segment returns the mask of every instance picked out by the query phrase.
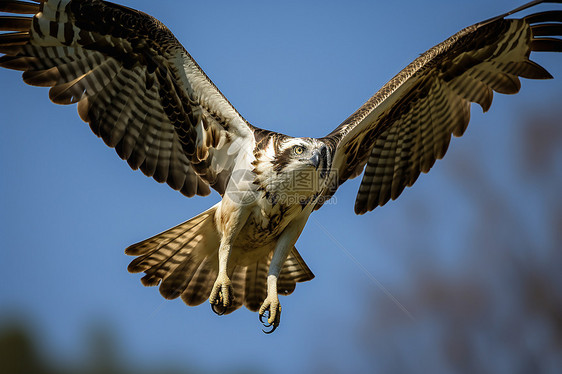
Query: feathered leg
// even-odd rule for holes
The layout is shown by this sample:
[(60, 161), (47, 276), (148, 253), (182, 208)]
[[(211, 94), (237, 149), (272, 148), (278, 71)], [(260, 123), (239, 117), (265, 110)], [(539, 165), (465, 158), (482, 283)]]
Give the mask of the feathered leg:
[(218, 275), (212, 289), (209, 299), (212, 310), (219, 315), (223, 315), (232, 304), (234, 295), (232, 283), (228, 275), (228, 264), (233, 243), (236, 237), (244, 225), (251, 211), (245, 206), (237, 204), (231, 200), (225, 195), (222, 200), (216, 215), (217, 225), (221, 234), (221, 239), (218, 254)]
[[(304, 211), (302, 215), (287, 226), (281, 235), (277, 243), (269, 268), (267, 280), (267, 296), (259, 310), (259, 318), (266, 328), (271, 327), (270, 331), (262, 330), (268, 334), (273, 333), (280, 324), (281, 307), (278, 296), (278, 279), (286, 259), (301, 233), (307, 221), (311, 209), (307, 208), (308, 211)], [(267, 316), (267, 322), (263, 319)]]

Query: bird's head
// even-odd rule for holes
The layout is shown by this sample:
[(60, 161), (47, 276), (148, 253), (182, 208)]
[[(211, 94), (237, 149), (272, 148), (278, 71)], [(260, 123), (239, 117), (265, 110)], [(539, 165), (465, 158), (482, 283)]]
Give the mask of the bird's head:
[(329, 169), (331, 158), (327, 146), (322, 142), (316, 139), (310, 138), (291, 138), (281, 144), (272, 162), (274, 171), (278, 173), (292, 174), (293, 173), (305, 172), (316, 178), (324, 179)]
[(324, 142), (313, 138), (296, 138), (280, 136), (271, 138), (266, 146), (259, 153), (254, 164), (255, 168), (256, 182), (262, 190), (267, 192), (266, 196), (272, 196), (273, 201), (285, 202), (287, 204), (304, 202), (317, 195), (324, 189), (331, 168), (331, 152)]
[(324, 189), (331, 164), (331, 156), (328, 147), (321, 141), (311, 138), (286, 138), (278, 140), (277, 144), (272, 143), (268, 150), (269, 157), (267, 162), (261, 163), (263, 173), (259, 177), (262, 181), (261, 186), (268, 192), (268, 196), (273, 196), (272, 201), (278, 201), (285, 204), (302, 204), (310, 201)]

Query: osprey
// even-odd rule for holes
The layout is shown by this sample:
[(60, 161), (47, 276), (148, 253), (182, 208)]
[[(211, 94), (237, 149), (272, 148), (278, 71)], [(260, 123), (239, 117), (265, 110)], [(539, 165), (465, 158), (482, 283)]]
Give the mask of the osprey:
[(520, 91), (519, 77), (534, 79), (553, 78), (545, 69), (528, 59), (532, 51), (562, 52), (562, 40), (554, 37), (562, 34), (562, 10), (549, 10), (516, 19), (505, 18), (541, 3), (558, 3), (562, 1), (533, 1), (514, 10), (466, 28), (419, 56), (333, 131), (321, 138), (296, 138), (252, 126), (233, 107), (161, 21), (141, 12), (101, 0), (0, 1), (0, 12), (18, 14), (0, 16), (0, 49), (0, 66), (23, 71), (23, 80), (30, 85), (51, 87), (48, 97), (57, 104), (77, 104), (79, 115), (104, 142), (132, 167), (188, 196), (208, 195), (214, 188), (223, 198), (218, 204), (183, 223), (126, 249), (128, 255), (136, 256), (127, 269), (146, 274), (140, 279), (145, 286), (157, 286), (165, 299), (181, 298), (188, 305), (199, 305), (208, 299), (215, 313), (227, 314), (243, 306), (259, 313), (260, 320), (273, 331), (279, 326), (281, 310), (278, 295), (292, 294), (297, 284), (315, 277), (294, 246), (312, 212), (320, 208), (345, 181), (363, 174), (354, 209), (360, 215), (397, 198), (407, 186), (412, 186), (421, 172), (427, 173), (437, 159), (443, 158), (452, 135), (461, 136), (468, 125), (471, 103), (478, 103), (485, 112), (490, 108), (494, 91), (510, 95)]

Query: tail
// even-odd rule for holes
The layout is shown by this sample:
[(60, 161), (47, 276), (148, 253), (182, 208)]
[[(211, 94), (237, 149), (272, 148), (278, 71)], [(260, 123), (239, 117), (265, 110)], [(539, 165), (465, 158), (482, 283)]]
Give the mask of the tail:
[[(165, 299), (174, 299), (181, 296), (182, 300), (189, 306), (196, 306), (207, 300), (218, 273), (218, 250), (220, 243), (220, 235), (216, 228), (214, 219), (218, 204), (208, 210), (183, 223), (153, 237), (131, 246), (125, 250), (126, 255), (139, 256), (129, 264), (128, 270), (133, 273), (145, 272), (140, 281), (146, 286), (159, 286), (159, 291)], [(232, 282), (234, 293), (234, 303), (225, 313), (229, 313), (244, 305), (252, 311), (257, 311), (266, 297), (267, 291), (267, 275), (272, 252), (255, 262), (244, 267), (233, 263), (229, 270), (229, 276)], [(296, 283), (310, 280), (315, 277), (294, 247), (283, 266), (278, 283), (278, 294), (289, 295), (295, 290)]]
[[(236, 265), (231, 269), (229, 276), (232, 282), (234, 293), (234, 301), (232, 306), (225, 311), (225, 315), (237, 309), (243, 305), (248, 309), (255, 312), (260, 308), (267, 295), (267, 276), (270, 262), (274, 251), (270, 251), (267, 256), (252, 264), (246, 266)], [(285, 261), (278, 279), (278, 295), (289, 295), (295, 290), (297, 282), (305, 282), (313, 279), (314, 275), (300, 255), (294, 246)]]
[(126, 255), (139, 256), (129, 264), (128, 270), (133, 273), (145, 272), (145, 276), (140, 279), (144, 286), (155, 286), (160, 284), (160, 293), (167, 299), (174, 299), (180, 296), (187, 305), (199, 305), (207, 299), (218, 272), (218, 263), (217, 254), (220, 243), (220, 236), (216, 229), (214, 221), (214, 215), (218, 204), (208, 210), (185, 222), (153, 237), (131, 246), (125, 250)]

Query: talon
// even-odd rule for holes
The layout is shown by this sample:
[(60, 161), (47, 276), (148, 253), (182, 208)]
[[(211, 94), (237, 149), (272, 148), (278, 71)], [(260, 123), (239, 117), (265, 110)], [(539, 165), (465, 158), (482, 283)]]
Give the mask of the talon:
[[(267, 331), (263, 329), (262, 328), (262, 332), (264, 332), (266, 334), (270, 334), (272, 333), (277, 329), (278, 325), (274, 326), (273, 327), (271, 330)], [(265, 326), (268, 327), (270, 326)]]
[[(269, 317), (269, 311), (265, 311), (263, 314), (259, 314), (259, 319), (260, 321), (264, 326), (267, 324), (267, 320)], [(264, 320), (264, 315), (267, 318), (265, 322)], [(267, 313), (267, 316), (264, 314)], [(270, 327), (268, 326), (266, 326), (266, 327)]]
[(223, 305), (217, 304), (211, 304), (211, 308), (214, 313), (220, 316), (224, 315), (226, 311), (226, 309)]
[(210, 295), (209, 300), (212, 310), (218, 315), (223, 315), (232, 304), (234, 300), (233, 294), (234, 295), (232, 287), (230, 280), (226, 276), (222, 277), (219, 276), (216, 280)]
[(271, 334), (276, 330), (279, 325), (280, 321), (281, 307), (278, 301), (272, 302), (266, 299), (260, 309), (259, 314), (259, 319), (262, 324), (267, 328), (271, 327), (271, 330), (267, 331), (263, 329), (261, 330), (266, 334)]

